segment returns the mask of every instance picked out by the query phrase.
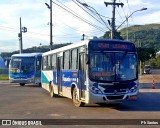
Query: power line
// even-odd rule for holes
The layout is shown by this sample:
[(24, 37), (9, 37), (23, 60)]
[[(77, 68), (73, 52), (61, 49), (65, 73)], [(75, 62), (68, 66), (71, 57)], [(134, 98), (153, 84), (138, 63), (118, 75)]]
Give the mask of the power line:
[[(95, 15), (95, 14), (98, 14), (97, 13), (86, 7), (85, 5), (86, 9), (88, 9), (90, 12), (92, 12), (92, 14), (91, 14), (82, 7), (80, 6), (81, 5), (83, 4), (77, 0), (76, 0), (78, 3), (75, 2), (74, 0), (71, 0), (92, 17), (100, 23), (106, 26), (109, 29), (108, 27), (102, 18), (99, 20), (96, 17), (100, 18), (99, 16), (96, 15), (96, 17), (93, 16), (92, 14), (94, 14)], [(79, 4), (81, 4), (79, 5)], [(78, 4), (79, 3), (79, 4)], [(99, 15), (99, 14), (98, 15)]]
[[(57, 17), (59, 21), (63, 23), (62, 25), (64, 25), (64, 26), (69, 28), (73, 30), (76, 30), (77, 32), (84, 33), (94, 33), (96, 31), (94, 30), (93, 29), (94, 32), (91, 32), (81, 31), (67, 24), (58, 17), (58, 15), (54, 14), (56, 17), (56, 19)], [(96, 29), (97, 32), (99, 32), (101, 31)]]
[[(45, 34), (34, 32), (28, 31), (26, 36), (25, 34), (25, 37), (29, 37), (36, 38), (41, 40), (43, 40), (33, 35), (43, 36), (46, 37), (46, 36), (49, 37), (50, 35), (49, 34)], [(69, 34), (63, 33), (66, 35), (54, 35), (55, 38), (80, 38), (81, 36), (82, 35), (76, 36), (71, 36), (74, 34)], [(3, 29), (4, 30), (12, 32), (17, 30), (14, 28), (2, 26), (0, 26), (1, 30)], [(99, 35), (100, 31), (93, 31), (91, 32), (84, 32), (90, 34), (94, 33), (98, 33)], [(11, 29), (12, 30), (7, 30), (7, 29)], [(30, 35), (32, 36), (29, 36)]]
[[(127, 1), (127, 3), (130, 14), (131, 14), (131, 11), (130, 6), (128, 2), (128, 0)], [(134, 21), (132, 15), (131, 18), (134, 26)]]
[(103, 24), (101, 21), (96, 18), (91, 14), (78, 4), (79, 2), (76, 0), (78, 3), (77, 3), (73, 0), (72, 1), (77, 5), (88, 14), (100, 23)]
[(122, 21), (123, 23), (123, 19), (119, 12), (117, 8), (116, 9), (116, 10), (118, 14)]
[[(61, 5), (65, 6), (65, 8), (58, 4), (52, 1), (53, 3), (61, 8), (69, 13), (73, 15), (77, 18), (90, 25), (91, 26), (96, 28), (103, 32), (105, 32), (103, 29), (92, 23), (82, 17), (76, 13), (75, 12), (64, 5), (63, 4)], [(67, 8), (67, 9), (66, 10), (66, 8)]]

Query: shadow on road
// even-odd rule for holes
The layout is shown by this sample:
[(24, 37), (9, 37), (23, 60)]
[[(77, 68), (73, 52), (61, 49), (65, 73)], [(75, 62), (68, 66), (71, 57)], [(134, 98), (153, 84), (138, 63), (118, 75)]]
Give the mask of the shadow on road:
[(120, 111), (145, 111), (143, 112), (148, 111), (152, 111), (150, 112), (156, 111), (160, 111), (160, 92), (141, 92), (139, 95), (138, 99), (135, 101), (128, 101), (123, 103), (119, 105), (116, 109)]
[(160, 111), (160, 92), (140, 92), (138, 99), (134, 101), (127, 101), (117, 104), (99, 104), (101, 105), (95, 104), (91, 105), (87, 105), (84, 107), (99, 108), (107, 108), (114, 109), (120, 111), (141, 111), (148, 112), (148, 111), (152, 112), (156, 111)]

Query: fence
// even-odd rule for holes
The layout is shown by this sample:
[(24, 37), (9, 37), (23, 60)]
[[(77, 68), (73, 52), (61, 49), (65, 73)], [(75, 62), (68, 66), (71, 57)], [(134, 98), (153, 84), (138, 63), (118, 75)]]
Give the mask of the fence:
[(9, 78), (8, 73), (9, 75), (9, 71), (8, 68), (2, 68), (4, 69), (0, 69), (0, 81), (3, 80), (8, 80)]
[(9, 71), (8, 68), (3, 68), (1, 69), (0, 70), (0, 75), (4, 75), (2, 74), (7, 75)]

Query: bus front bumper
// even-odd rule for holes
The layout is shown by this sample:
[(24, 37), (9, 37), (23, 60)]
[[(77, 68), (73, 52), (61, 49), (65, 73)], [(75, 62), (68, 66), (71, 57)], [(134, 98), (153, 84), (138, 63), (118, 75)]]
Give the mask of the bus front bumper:
[(123, 94), (124, 93), (120, 94), (96, 94), (92, 92), (91, 91), (88, 97), (88, 104), (97, 103), (111, 103), (122, 102), (128, 100), (135, 100), (137, 99), (138, 91), (137, 91), (133, 93), (129, 93)]
[(34, 83), (35, 80), (33, 78), (23, 79), (13, 79), (11, 78), (9, 79), (10, 83), (26, 83), (24, 84), (30, 83)]

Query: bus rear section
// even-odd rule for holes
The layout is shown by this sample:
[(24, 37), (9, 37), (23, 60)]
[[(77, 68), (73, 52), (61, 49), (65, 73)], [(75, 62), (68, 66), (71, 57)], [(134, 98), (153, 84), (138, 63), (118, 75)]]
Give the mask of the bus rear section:
[(18, 83), (22, 86), (25, 86), (23, 85), (31, 83), (38, 84), (40, 85), (41, 81), (41, 60), (42, 54), (40, 53), (25, 53), (21, 54), (16, 54), (12, 55), (9, 67), (9, 79), (11, 83)]

